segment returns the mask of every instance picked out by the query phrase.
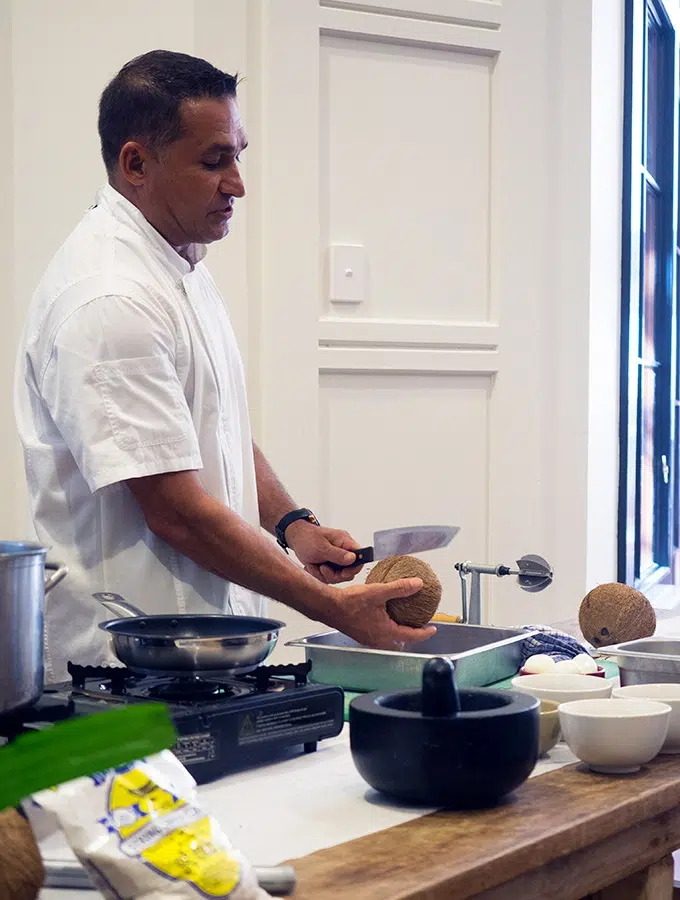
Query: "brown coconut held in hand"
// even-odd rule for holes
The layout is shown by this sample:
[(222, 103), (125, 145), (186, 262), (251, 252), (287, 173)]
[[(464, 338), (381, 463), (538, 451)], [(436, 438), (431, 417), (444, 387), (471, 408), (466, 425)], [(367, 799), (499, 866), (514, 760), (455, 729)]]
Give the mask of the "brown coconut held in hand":
[(595, 588), (586, 595), (581, 604), (579, 612), (579, 622), (584, 638), (597, 648), (653, 636), (656, 626), (656, 616), (653, 608), (644, 595), (628, 585), (619, 583), (606, 583)]
[(367, 577), (366, 583), (388, 583), (404, 578), (418, 577), (423, 581), (423, 589), (408, 597), (398, 598), (387, 601), (387, 611), (391, 618), (399, 624), (416, 628), (421, 628), (430, 622), (438, 607), (441, 600), (442, 586), (434, 571), (428, 564), (417, 558), (410, 556), (396, 556), (382, 560), (376, 564)]

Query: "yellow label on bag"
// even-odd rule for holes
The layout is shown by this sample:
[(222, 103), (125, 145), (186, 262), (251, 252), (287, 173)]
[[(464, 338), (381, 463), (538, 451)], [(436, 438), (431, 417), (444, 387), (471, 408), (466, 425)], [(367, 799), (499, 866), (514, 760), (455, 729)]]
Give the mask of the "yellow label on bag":
[(119, 835), (121, 852), (127, 856), (142, 859), (147, 865), (169, 878), (190, 883), (205, 895), (212, 898), (226, 897), (236, 886), (240, 878), (240, 863), (223, 847), (213, 843), (211, 819), (200, 808), (160, 787), (141, 770), (134, 768), (113, 776), (109, 790), (107, 828)]

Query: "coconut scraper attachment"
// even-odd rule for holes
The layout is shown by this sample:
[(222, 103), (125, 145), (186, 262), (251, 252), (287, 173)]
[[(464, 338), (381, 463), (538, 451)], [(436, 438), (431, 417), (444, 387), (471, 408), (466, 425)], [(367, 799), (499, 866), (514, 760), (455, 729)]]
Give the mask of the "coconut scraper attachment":
[[(495, 566), (465, 562), (454, 564), (461, 578), (462, 604), (462, 623), (477, 625), (481, 624), (481, 574), (494, 575), (498, 577), (516, 576), (518, 585), (524, 590), (530, 592), (538, 592), (543, 590), (553, 582), (553, 569), (546, 560), (536, 554), (528, 554), (516, 561), (517, 569), (502, 565)], [(467, 579), (470, 575), (469, 605)]]
[(549, 563), (541, 557), (532, 553), (523, 557), (517, 561), (518, 570), (509, 572), (510, 575), (517, 575), (517, 580), (520, 587), (524, 590), (530, 592), (539, 592), (543, 590), (551, 584), (553, 579), (553, 571)]

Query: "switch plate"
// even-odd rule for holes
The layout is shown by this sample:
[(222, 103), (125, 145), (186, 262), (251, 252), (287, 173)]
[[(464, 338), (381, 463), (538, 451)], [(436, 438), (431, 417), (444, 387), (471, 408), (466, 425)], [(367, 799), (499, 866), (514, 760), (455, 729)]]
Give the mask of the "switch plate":
[(365, 301), (367, 292), (368, 269), (366, 252), (363, 245), (334, 244), (330, 246), (328, 255), (329, 261), (328, 269), (329, 273), (329, 300), (334, 303), (350, 303), (357, 304)]

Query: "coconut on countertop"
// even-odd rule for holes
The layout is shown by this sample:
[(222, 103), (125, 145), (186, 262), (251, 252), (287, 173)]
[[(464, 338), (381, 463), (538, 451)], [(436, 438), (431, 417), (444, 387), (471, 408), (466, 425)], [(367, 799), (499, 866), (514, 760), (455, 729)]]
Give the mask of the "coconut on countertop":
[(591, 590), (582, 601), (579, 612), (579, 624), (585, 639), (595, 647), (602, 647), (652, 636), (656, 628), (656, 616), (653, 608), (647, 598), (640, 592), (628, 585), (617, 583), (605, 583)]

